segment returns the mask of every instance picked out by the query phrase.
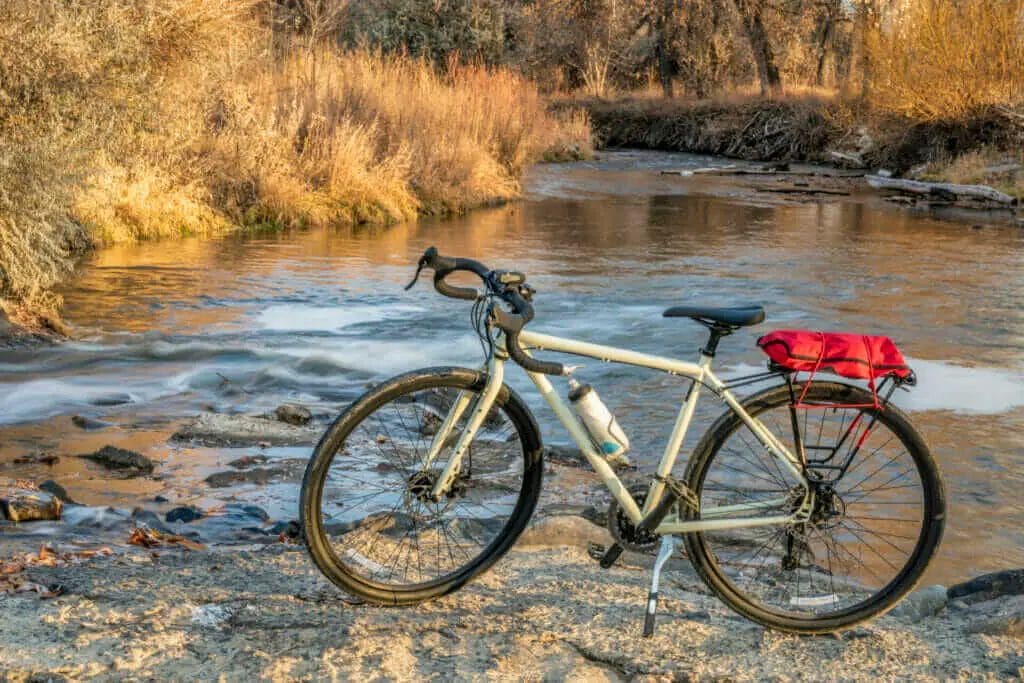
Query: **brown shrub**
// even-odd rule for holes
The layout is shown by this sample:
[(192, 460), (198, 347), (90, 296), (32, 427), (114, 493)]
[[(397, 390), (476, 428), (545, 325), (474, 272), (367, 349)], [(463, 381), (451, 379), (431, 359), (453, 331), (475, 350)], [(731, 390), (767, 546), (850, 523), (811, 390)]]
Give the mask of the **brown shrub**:
[(958, 118), (987, 105), (1006, 104), (1024, 101), (1024, 0), (918, 0), (907, 6), (906, 14), (895, 18), (890, 27), (880, 32), (872, 46), (872, 103), (882, 110), (925, 120)]
[(239, 223), (301, 224), (405, 220), (425, 212), (448, 212), (516, 197), (523, 169), (552, 149), (558, 158), (589, 149), (589, 125), (581, 115), (553, 118), (533, 85), (507, 70), (451, 65), (441, 74), (427, 61), (319, 46), (307, 35), (290, 42), (271, 32), (264, 5), (256, 0), (226, 3), (215, 0), (8, 0), (0, 4), (0, 176), (0, 298), (7, 297), (9, 310), (27, 310), (16, 301), (56, 302), (44, 292), (69, 272), (74, 259), (91, 245), (215, 232)]

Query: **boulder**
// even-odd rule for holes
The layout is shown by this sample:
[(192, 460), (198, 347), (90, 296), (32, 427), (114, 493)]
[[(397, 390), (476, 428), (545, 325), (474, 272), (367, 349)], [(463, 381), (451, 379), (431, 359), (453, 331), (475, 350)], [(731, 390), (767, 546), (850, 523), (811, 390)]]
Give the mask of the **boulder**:
[(1020, 638), (1024, 638), (1024, 595), (1016, 595), (1008, 598), (987, 601), (973, 605), (970, 611), (978, 613), (977, 617), (969, 621), (966, 628), (968, 632), (987, 635)]
[(579, 516), (560, 515), (544, 518), (538, 521), (526, 530), (516, 543), (520, 546), (559, 546), (564, 545), (586, 547), (591, 543), (609, 546), (612, 542), (611, 536), (605, 528), (596, 525), (584, 518)]
[(981, 575), (965, 582), (950, 587), (948, 592), (950, 600), (962, 600), (968, 604), (985, 601), (1004, 596), (1024, 594), (1024, 569), (1012, 569)]
[(938, 614), (946, 605), (948, 600), (947, 589), (941, 585), (934, 585), (915, 591), (908, 596), (891, 611), (893, 615), (902, 619), (915, 623)]
[(298, 426), (308, 425), (312, 420), (312, 414), (309, 410), (302, 406), (294, 404), (282, 404), (276, 409), (274, 414), (279, 421)]
[(38, 485), (40, 490), (51, 494), (58, 498), (62, 502), (66, 504), (77, 504), (69, 495), (65, 489), (59, 484), (52, 480), (47, 480)]
[(313, 445), (320, 437), (322, 431), (311, 425), (298, 426), (261, 416), (231, 415), (207, 413), (197, 417), (174, 433), (171, 438), (172, 441), (187, 442), (213, 447), (254, 446), (292, 446)]
[(154, 462), (142, 454), (128, 450), (108, 445), (92, 453), (79, 456), (96, 462), (109, 469), (132, 471), (136, 473), (151, 473), (154, 469)]
[(14, 486), (0, 484), (0, 513), (6, 519), (13, 522), (22, 522), (38, 520), (60, 520), (63, 509), (63, 503), (59, 498), (47, 492)]

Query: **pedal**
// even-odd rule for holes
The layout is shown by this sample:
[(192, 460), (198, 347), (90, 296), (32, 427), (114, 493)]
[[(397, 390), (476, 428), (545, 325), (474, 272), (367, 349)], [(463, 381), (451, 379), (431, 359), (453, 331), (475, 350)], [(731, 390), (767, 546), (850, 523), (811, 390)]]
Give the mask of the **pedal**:
[(590, 557), (595, 560), (599, 560), (603, 558), (606, 550), (605, 546), (601, 544), (590, 542), (587, 547), (587, 551)]
[(623, 547), (617, 543), (612, 544), (600, 559), (600, 566), (605, 569), (610, 568), (617, 560), (623, 552)]
[(657, 557), (653, 566), (651, 587), (649, 593), (645, 615), (643, 630), (643, 637), (653, 636), (657, 607), (660, 574), (665, 564), (675, 551), (675, 538), (671, 536), (663, 536)]

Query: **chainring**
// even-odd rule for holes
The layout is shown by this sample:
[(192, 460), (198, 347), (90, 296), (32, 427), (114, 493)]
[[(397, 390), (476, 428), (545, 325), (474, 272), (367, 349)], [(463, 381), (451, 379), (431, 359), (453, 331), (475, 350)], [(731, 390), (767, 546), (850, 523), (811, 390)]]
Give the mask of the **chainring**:
[[(619, 505), (617, 500), (613, 498), (609, 506), (607, 516), (607, 527), (614, 540), (623, 548), (631, 551), (643, 553), (650, 552), (656, 549), (660, 541), (660, 535), (647, 531), (638, 533), (635, 526)], [(628, 486), (627, 490), (641, 508), (644, 504), (649, 488), (649, 482), (638, 482)]]

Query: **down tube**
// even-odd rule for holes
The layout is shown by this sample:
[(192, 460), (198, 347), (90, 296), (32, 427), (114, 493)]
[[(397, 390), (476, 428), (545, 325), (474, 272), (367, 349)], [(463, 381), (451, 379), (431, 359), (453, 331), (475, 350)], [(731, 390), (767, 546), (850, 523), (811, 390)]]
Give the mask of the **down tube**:
[(577, 421), (574, 415), (557, 394), (547, 377), (538, 373), (526, 372), (538, 390), (575, 442), (610, 492), (633, 523), (638, 523), (642, 517), (639, 507), (605, 459), (594, 450), (587, 435)]

